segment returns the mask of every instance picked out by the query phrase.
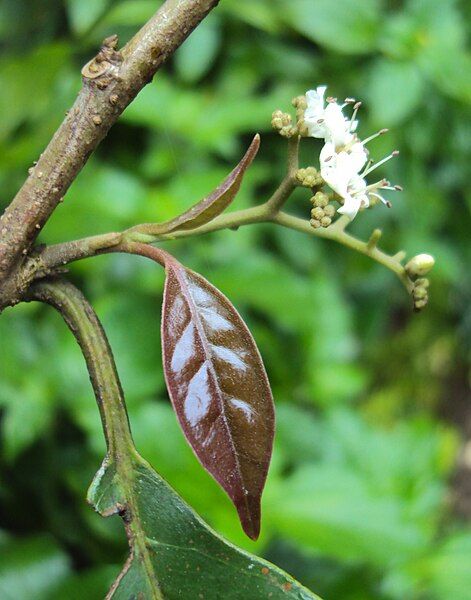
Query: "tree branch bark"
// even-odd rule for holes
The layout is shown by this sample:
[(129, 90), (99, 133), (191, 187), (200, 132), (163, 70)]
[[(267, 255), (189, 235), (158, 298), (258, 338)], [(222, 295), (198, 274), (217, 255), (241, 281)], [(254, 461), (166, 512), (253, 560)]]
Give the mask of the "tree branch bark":
[[(126, 45), (122, 50), (117, 50), (117, 37), (113, 36), (104, 41), (102, 49), (82, 70), (83, 86), (72, 108), (14, 199), (0, 219), (0, 286), (9, 287), (8, 292), (4, 290), (0, 295), (12, 295), (15, 282), (5, 285), (22, 263), (42, 228), (88, 159), (123, 111), (150, 80), (165, 61), (181, 44), (206, 15), (218, 4), (219, 0), (167, 0), (150, 20)], [(7, 303), (0, 298), (0, 306)]]

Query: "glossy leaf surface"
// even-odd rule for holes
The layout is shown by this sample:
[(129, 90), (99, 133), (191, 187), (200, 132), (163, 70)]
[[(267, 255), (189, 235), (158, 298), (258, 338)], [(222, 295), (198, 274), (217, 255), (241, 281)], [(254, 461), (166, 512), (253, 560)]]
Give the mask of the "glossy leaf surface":
[(164, 369), (169, 394), (184, 433), (201, 463), (221, 485), (235, 504), (244, 530), (250, 538), (257, 539), (260, 528), (260, 500), (270, 461), (274, 431), (274, 414), (272, 394), (261, 358), (252, 336), (240, 316), (227, 298), (201, 276), (185, 268), (174, 260), (169, 260), (166, 267), (167, 271), (162, 320), (162, 337)]
[(88, 499), (102, 515), (107, 516), (120, 512), (126, 525), (130, 547), (130, 557), (108, 594), (107, 599), (122, 600), (137, 598), (157, 600), (203, 598), (207, 600), (266, 600), (320, 600), (316, 596), (278, 568), (271, 564), (235, 547), (212, 531), (174, 491), (137, 454), (130, 477), (131, 492), (128, 497), (124, 495), (114, 464), (105, 462), (95, 478), (89, 491)]
[(179, 230), (187, 230), (194, 229), (209, 222), (225, 210), (234, 199), (241, 185), (245, 172), (252, 162), (256, 155), (260, 146), (260, 137), (257, 133), (243, 158), (220, 185), (209, 195), (197, 203), (187, 211), (175, 218), (158, 226), (162, 233), (169, 233)]

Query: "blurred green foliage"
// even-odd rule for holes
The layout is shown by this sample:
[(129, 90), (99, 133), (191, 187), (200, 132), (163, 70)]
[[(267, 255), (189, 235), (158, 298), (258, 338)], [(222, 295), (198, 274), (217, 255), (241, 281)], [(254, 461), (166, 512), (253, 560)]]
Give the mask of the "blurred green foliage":
[[(131, 105), (78, 178), (42, 235), (43, 242), (55, 242), (172, 217), (211, 190), (236, 163), (255, 130), (262, 133), (262, 149), (235, 203), (241, 208), (265, 199), (283, 174), (286, 143), (269, 130), (271, 111), (288, 108), (291, 97), (326, 82), (332, 95), (362, 98), (361, 135), (383, 126), (392, 131), (371, 145), (376, 157), (397, 146), (402, 154), (384, 173), (406, 189), (390, 211), (379, 208), (359, 214), (351, 229), (365, 238), (374, 226), (384, 228), (383, 246), (389, 251), (430, 252), (438, 259), (432, 275), (431, 301), (424, 314), (414, 315), (401, 284), (381, 267), (340, 247), (266, 225), (166, 245), (187, 265), (203, 274), (233, 300), (253, 331), (272, 380), (278, 413), (276, 450), (265, 495), (263, 533), (257, 544), (244, 539), (231, 505), (187, 448), (168, 403), (160, 365), (159, 320), (163, 276), (151, 263), (127, 256), (102, 257), (72, 265), (71, 276), (92, 300), (108, 332), (125, 389), (135, 441), (142, 454), (210, 524), (234, 542), (271, 559), (325, 598), (390, 600), (398, 598), (466, 600), (471, 588), (471, 527), (456, 511), (453, 498), (460, 493), (452, 479), (464, 431), (452, 424), (469, 422), (469, 365), (471, 321), (470, 233), (471, 57), (465, 45), (471, 5), (453, 0), (225, 0)], [(85, 491), (103, 457), (104, 444), (98, 415), (81, 356), (66, 328), (49, 308), (23, 304), (0, 317), (0, 400), (1, 422), (0, 487), (0, 598), (102, 598), (127, 551), (119, 519), (103, 520), (84, 504)], [(117, 32), (124, 41), (155, 11), (156, 0), (4, 0), (0, 5), (0, 177), (2, 205), (6, 205), (60, 122), (80, 86), (79, 71), (105, 36)], [(288, 209), (307, 217), (310, 204), (301, 193)], [(315, 141), (306, 141), (302, 160), (307, 165), (316, 152)]]

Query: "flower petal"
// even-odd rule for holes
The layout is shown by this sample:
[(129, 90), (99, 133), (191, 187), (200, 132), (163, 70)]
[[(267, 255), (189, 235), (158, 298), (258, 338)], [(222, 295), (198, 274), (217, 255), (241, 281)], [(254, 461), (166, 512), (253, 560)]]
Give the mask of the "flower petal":
[(338, 209), (337, 213), (346, 214), (352, 221), (357, 214), (359, 210), (361, 205), (361, 201), (358, 196), (354, 196), (347, 194), (344, 198), (344, 205)]

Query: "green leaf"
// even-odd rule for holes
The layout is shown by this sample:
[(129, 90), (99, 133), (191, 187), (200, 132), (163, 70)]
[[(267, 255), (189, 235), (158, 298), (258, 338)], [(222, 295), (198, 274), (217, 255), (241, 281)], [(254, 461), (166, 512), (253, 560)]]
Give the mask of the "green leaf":
[[(439, 4), (434, 0), (412, 0), (405, 10), (394, 15), (386, 24), (385, 34), (381, 40), (381, 47), (387, 55), (406, 59), (413, 62), (445, 95), (471, 103), (471, 56), (466, 47), (466, 35), (465, 20), (458, 9), (456, 0), (442, 0)], [(392, 95), (401, 103), (401, 94), (409, 96), (409, 86), (417, 87), (413, 77), (410, 81), (404, 80), (405, 85), (396, 88)]]
[(52, 100), (51, 96), (56, 90), (56, 86), (61, 72), (69, 57), (70, 49), (64, 44), (57, 43), (42, 46), (24, 57), (11, 59), (7, 57), (0, 62), (0, 79), (2, 83), (0, 93), (0, 113), (5, 116), (0, 122), (0, 141), (5, 140), (22, 122), (31, 122), (46, 110), (51, 108)]
[(53, 591), (66, 578), (70, 571), (67, 555), (49, 539), (44, 537), (37, 537), (5, 544), (1, 549), (0, 574), (0, 597), (4, 600), (22, 599), (49, 600)]
[(444, 598), (449, 598), (455, 600), (468, 600), (471, 588), (471, 531), (466, 531), (455, 534), (444, 542), (439, 548), (434, 556), (419, 563), (418, 574), (427, 582), (425, 586), (433, 600), (440, 600)]
[(230, 600), (264, 600), (268, 598), (275, 600), (311, 600), (317, 597), (275, 566), (240, 549), (225, 541), (209, 528), (181, 499), (140, 457), (136, 456), (125, 486), (132, 491), (126, 498), (115, 464), (105, 461), (90, 487), (88, 500), (102, 515), (107, 516), (120, 512), (130, 535), (131, 556), (112, 588), (109, 597), (115, 600), (128, 600), (133, 597), (160, 599), (167, 598), (195, 598), (202, 597), (206, 600), (219, 600), (223, 598)]
[(210, 14), (192, 33), (175, 54), (175, 65), (180, 78), (186, 82), (193, 83), (202, 78), (208, 71), (211, 67), (217, 55), (220, 45), (221, 40), (220, 21), (214, 14)]
[(385, 59), (381, 59), (374, 63), (370, 73), (370, 80), (368, 88), (368, 98), (373, 122), (387, 127), (399, 124), (408, 118), (418, 107), (423, 100), (424, 80), (416, 65), (411, 62), (403, 62)]
[(91, 569), (70, 575), (63, 582), (47, 600), (76, 600), (103, 600), (117, 572), (117, 568), (112, 565), (106, 565), (99, 568)]
[(331, 271), (319, 271), (316, 276), (315, 283), (312, 287), (310, 302), (310, 310), (312, 317), (308, 323), (312, 326), (307, 331), (306, 350), (308, 354), (306, 380), (309, 395), (313, 402), (325, 406), (341, 403), (352, 399), (365, 387), (366, 377), (364, 368), (355, 361), (358, 350), (358, 343), (353, 331), (352, 315), (350, 307)]
[[(8, 408), (2, 424), (2, 435), (5, 447), (5, 457), (10, 461), (17, 457), (21, 452), (42, 436), (49, 427), (53, 419), (54, 413), (54, 407), (47, 381), (39, 378), (38, 373), (23, 381), (23, 387), (9, 392), (8, 397)], [(3, 392), (7, 391), (3, 388)]]
[(426, 62), (423, 60), (424, 68), (437, 87), (446, 95), (471, 105), (471, 54), (461, 51), (448, 52), (437, 49), (433, 57), (428, 57)]
[(158, 7), (155, 0), (125, 0), (121, 2), (115, 2), (106, 16), (103, 22), (109, 27), (123, 26), (132, 27), (142, 26), (156, 11)]
[(265, 494), (265, 521), (289, 540), (310, 550), (343, 561), (355, 561), (376, 565), (389, 570), (398, 565), (404, 568), (429, 548), (435, 534), (446, 492), (442, 479), (444, 453), (448, 455), (449, 430), (427, 421), (412, 422), (387, 429), (371, 425), (352, 410), (333, 410), (325, 419), (285, 407), (278, 416), (279, 428), (278, 442), (284, 463), (281, 468), (292, 473), (284, 482), (272, 481)]
[(87, 31), (95, 22), (100, 16), (106, 8), (108, 4), (110, 4), (109, 0), (67, 0), (67, 7), (73, 31), (78, 34), (81, 34)]
[(231, 17), (233, 16), (253, 26), (271, 33), (279, 31), (280, 27), (280, 22), (277, 14), (272, 5), (272, 0), (258, 0), (256, 3), (251, 0), (226, 0), (220, 6), (220, 12), (226, 11)]
[(290, 0), (283, 9), (286, 21), (299, 32), (320, 45), (347, 54), (364, 54), (370, 52), (376, 48), (381, 26), (380, 3), (376, 0), (335, 0)]
[(371, 564), (383, 567), (390, 565), (395, 561), (409, 559), (426, 548), (427, 538), (421, 529), (407, 513), (407, 507), (396, 497), (390, 494), (377, 493), (366, 478), (350, 468), (332, 464), (313, 464), (300, 467), (295, 473), (276, 488), (268, 488), (271, 494), (266, 494), (267, 517), (283, 536), (309, 549), (340, 560), (367, 561)]

